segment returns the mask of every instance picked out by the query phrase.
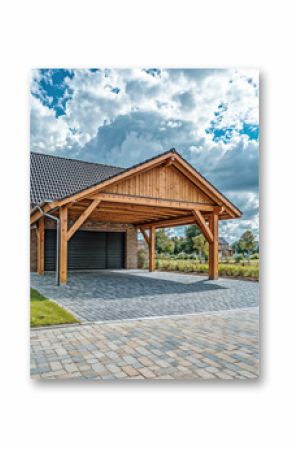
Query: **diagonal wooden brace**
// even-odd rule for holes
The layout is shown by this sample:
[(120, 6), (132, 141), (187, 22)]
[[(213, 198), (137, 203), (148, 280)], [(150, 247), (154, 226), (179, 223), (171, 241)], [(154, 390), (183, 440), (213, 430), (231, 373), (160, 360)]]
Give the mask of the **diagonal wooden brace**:
[(71, 238), (75, 233), (82, 225), (87, 219), (89, 216), (98, 205), (101, 202), (98, 200), (93, 200), (90, 205), (86, 208), (70, 228), (67, 233), (67, 240), (69, 241)]
[(213, 235), (205, 220), (200, 211), (196, 210), (193, 210), (192, 212), (195, 218), (197, 223), (204, 235), (206, 239), (209, 243), (212, 243), (213, 241)]
[(146, 232), (141, 226), (139, 229), (143, 236), (145, 241), (146, 241), (149, 246), (150, 244), (148, 234)]

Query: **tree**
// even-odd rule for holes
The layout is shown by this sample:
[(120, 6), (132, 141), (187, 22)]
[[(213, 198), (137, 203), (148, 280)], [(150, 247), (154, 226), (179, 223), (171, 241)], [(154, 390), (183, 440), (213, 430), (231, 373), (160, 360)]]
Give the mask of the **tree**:
[(155, 242), (156, 248), (156, 252), (160, 254), (164, 253), (169, 254), (173, 254), (175, 245), (173, 240), (167, 235), (165, 230), (163, 229), (159, 229), (161, 230), (156, 231), (156, 244)]
[(176, 236), (172, 238), (172, 240), (174, 243), (174, 254), (178, 254), (182, 252), (187, 252), (185, 251), (187, 242), (185, 238), (183, 237), (178, 237)]
[(246, 251), (249, 255), (254, 249), (256, 244), (254, 235), (253, 234), (251, 231), (245, 231), (242, 235), (239, 240), (239, 246), (241, 250), (242, 251)]
[(237, 254), (241, 253), (242, 251), (240, 247), (239, 241), (235, 241), (237, 242), (232, 243), (231, 247), (234, 253)]
[(193, 224), (193, 225), (188, 226), (185, 231), (185, 234), (186, 238), (191, 239), (201, 234), (201, 232), (197, 225)]
[(202, 234), (201, 233), (201, 232), (197, 225), (194, 224), (187, 227), (185, 231), (185, 240), (184, 251), (188, 253), (193, 253), (195, 249), (197, 249), (194, 245), (194, 238)]
[(209, 251), (209, 247), (208, 243), (203, 234), (196, 235), (198, 236), (193, 237), (193, 245), (199, 253), (199, 255), (204, 257), (207, 258), (208, 258)]

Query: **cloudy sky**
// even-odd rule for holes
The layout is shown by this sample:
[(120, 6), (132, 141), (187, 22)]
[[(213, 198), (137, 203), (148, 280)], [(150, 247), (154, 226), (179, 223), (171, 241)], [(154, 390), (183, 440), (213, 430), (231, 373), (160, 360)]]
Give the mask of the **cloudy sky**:
[(242, 220), (223, 221), (220, 226), (221, 234), (231, 242), (237, 239), (245, 230), (250, 229), (258, 236), (258, 193), (259, 99), (258, 72), (250, 70), (178, 69), (151, 69), (42, 69), (33, 71), (31, 85), (31, 147), (32, 151), (127, 167), (173, 147), (244, 212)]

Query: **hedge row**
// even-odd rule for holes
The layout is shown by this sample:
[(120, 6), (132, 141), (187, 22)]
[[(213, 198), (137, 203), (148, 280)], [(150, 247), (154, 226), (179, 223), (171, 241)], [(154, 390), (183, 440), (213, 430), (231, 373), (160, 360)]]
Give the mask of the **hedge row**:
[[(156, 259), (156, 269), (168, 271), (192, 272), (203, 273), (208, 273), (208, 264), (199, 264), (189, 260), (176, 260)], [(246, 266), (226, 264), (219, 264), (219, 274), (222, 275), (237, 277), (249, 277), (254, 279), (258, 279), (259, 275), (259, 267), (255, 266)]]

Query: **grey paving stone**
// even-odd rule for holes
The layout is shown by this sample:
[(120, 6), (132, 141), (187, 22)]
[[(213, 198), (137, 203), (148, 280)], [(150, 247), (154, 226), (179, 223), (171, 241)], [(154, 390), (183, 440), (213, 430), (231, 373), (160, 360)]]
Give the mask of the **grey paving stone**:
[[(140, 270), (103, 270), (92, 272), (70, 272), (67, 285), (56, 287), (55, 282), (55, 277), (53, 273), (47, 273), (43, 276), (31, 273), (31, 285), (46, 296), (53, 299), (63, 306), (67, 308), (83, 321), (107, 321), (156, 316), (176, 315), (253, 307), (258, 305), (259, 284), (254, 282), (226, 279), (220, 279), (216, 281), (210, 281), (204, 276), (196, 276), (189, 274), (181, 274), (161, 272), (150, 273)], [(170, 338), (165, 344), (174, 349), (175, 341)], [(118, 336), (114, 337), (118, 340)]]

